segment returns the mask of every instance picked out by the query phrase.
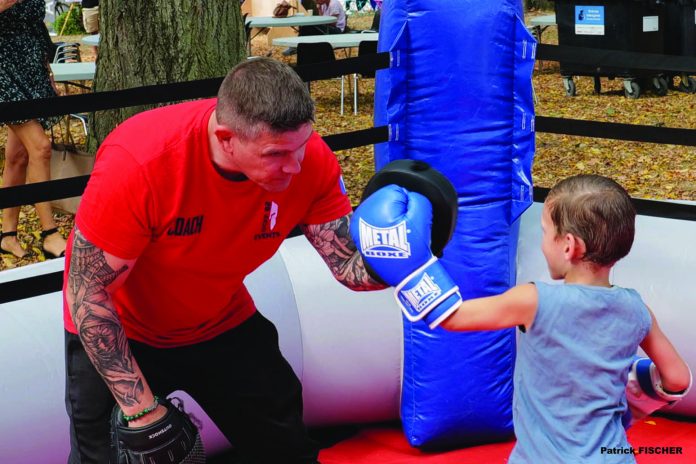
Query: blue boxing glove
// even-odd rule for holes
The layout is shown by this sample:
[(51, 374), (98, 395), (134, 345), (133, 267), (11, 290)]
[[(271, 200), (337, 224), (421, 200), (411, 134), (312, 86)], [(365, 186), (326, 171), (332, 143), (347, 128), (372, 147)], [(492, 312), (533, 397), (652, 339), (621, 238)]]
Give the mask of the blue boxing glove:
[(686, 396), (691, 386), (691, 380), (687, 389), (681, 392), (668, 392), (662, 386), (661, 378), (656, 366), (649, 358), (640, 358), (636, 356), (629, 372), (626, 393), (628, 409), (623, 421), (626, 428), (635, 422), (668, 405), (672, 405)]
[(462, 301), (458, 287), (446, 270), (431, 251), (430, 244), (432, 221), (432, 205), (425, 196), (392, 184), (379, 189), (358, 206), (351, 220), (351, 235), (366, 264), (386, 283), (395, 287), (395, 298), (407, 319), (413, 323), (423, 319), (432, 330), (458, 308)]

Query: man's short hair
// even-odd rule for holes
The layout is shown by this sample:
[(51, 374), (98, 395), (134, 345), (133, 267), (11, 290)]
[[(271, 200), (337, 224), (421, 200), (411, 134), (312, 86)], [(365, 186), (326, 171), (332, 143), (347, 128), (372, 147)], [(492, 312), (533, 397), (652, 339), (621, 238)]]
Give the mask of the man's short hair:
[(282, 62), (264, 57), (258, 57), (241, 62), (228, 73), (219, 89), (216, 113), (218, 123), (228, 126), (242, 138), (254, 138), (262, 131), (270, 128), (272, 131), (281, 132), (294, 130), (314, 120), (314, 105), (306, 85), (292, 68)]
[(612, 265), (629, 253), (634, 239), (636, 211), (630, 197), (624, 188), (612, 179), (597, 175), (577, 175), (562, 180), (551, 189), (545, 201), (558, 236), (569, 233), (583, 240), (586, 246), (586, 252), (583, 259), (601, 266)]

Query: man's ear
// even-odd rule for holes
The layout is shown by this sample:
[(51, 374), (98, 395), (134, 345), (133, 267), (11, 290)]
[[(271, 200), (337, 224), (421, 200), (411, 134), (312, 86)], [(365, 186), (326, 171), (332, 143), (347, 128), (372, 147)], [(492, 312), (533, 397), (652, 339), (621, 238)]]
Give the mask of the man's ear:
[(214, 130), (214, 134), (217, 140), (223, 149), (224, 150), (229, 152), (232, 151), (232, 142), (235, 136), (235, 134), (231, 129), (224, 125), (216, 124)]
[(567, 260), (570, 261), (582, 259), (586, 252), (586, 246), (584, 242), (581, 238), (574, 236), (573, 234), (567, 233), (564, 237), (564, 255)]

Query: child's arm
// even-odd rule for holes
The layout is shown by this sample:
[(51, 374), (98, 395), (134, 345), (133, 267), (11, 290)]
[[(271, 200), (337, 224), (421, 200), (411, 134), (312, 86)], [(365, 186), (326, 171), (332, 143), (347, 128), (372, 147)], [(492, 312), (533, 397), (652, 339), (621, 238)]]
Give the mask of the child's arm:
[(640, 345), (647, 355), (653, 361), (659, 372), (663, 389), (671, 393), (676, 393), (684, 391), (689, 387), (691, 380), (691, 374), (689, 368), (680, 356), (669, 340), (661, 330), (652, 311), (648, 308), (652, 320), (652, 324), (647, 336), (643, 340)]
[(629, 372), (626, 393), (629, 408), (629, 412), (623, 417), (626, 428), (635, 421), (641, 419), (657, 410), (681, 400), (686, 396), (691, 384), (691, 374), (688, 367), (659, 327), (652, 311), (648, 308), (652, 321), (651, 327), (647, 335), (641, 343), (643, 349), (650, 358), (635, 358)]
[(493, 296), (467, 300), (463, 302), (455, 312), (441, 323), (440, 326), (449, 330), (457, 331), (494, 330), (522, 325), (528, 329), (533, 322), (537, 310), (538, 296), (536, 286), (530, 283), (516, 286), (501, 294)]

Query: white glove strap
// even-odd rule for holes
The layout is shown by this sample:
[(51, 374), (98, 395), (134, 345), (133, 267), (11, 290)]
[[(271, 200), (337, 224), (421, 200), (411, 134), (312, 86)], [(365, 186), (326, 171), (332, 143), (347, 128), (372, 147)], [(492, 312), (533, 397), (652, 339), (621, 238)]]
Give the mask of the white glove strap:
[[(397, 303), (406, 317), (411, 322), (415, 322), (424, 318), (427, 314), (452, 295), (459, 291), (458, 286), (454, 285), (446, 291), (443, 292), (431, 301), (429, 299), (424, 307), (419, 307), (417, 303), (411, 303), (409, 299), (405, 297), (399, 298), (404, 287), (415, 279), (419, 279), (426, 275), (429, 267), (438, 261), (437, 257), (432, 256), (428, 261), (405, 278), (395, 287), (394, 296)], [(449, 313), (454, 309), (450, 309)]]

